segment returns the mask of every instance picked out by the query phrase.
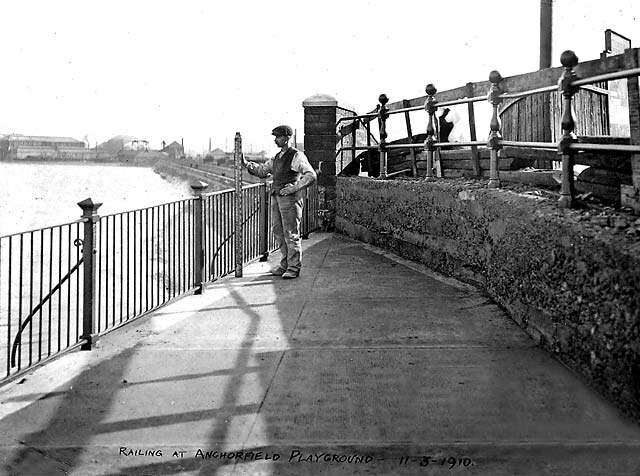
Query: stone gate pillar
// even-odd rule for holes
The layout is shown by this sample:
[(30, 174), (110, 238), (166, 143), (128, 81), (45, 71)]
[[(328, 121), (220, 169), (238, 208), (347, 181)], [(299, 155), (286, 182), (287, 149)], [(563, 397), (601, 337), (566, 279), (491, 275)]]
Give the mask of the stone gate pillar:
[(335, 212), (336, 184), (336, 147), (337, 139), (336, 126), (338, 103), (336, 99), (328, 95), (318, 94), (303, 100), (304, 116), (304, 151), (314, 169), (318, 171), (318, 177), (319, 209), (325, 218), (325, 226), (331, 226)]

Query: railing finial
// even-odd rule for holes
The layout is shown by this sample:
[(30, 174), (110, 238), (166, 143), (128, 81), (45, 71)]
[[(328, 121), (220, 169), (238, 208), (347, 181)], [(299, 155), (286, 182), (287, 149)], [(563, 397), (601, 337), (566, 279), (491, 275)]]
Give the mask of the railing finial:
[(579, 60), (577, 56), (574, 51), (570, 50), (565, 50), (560, 57), (560, 61), (562, 65), (566, 68), (574, 69), (578, 64)]
[(498, 85), (503, 79), (499, 71), (495, 70), (491, 71), (489, 76), (489, 80), (492, 84), (493, 85)]
[(426, 92), (428, 96), (433, 96), (436, 94), (437, 90), (436, 88), (433, 84), (429, 83), (425, 88), (425, 92)]

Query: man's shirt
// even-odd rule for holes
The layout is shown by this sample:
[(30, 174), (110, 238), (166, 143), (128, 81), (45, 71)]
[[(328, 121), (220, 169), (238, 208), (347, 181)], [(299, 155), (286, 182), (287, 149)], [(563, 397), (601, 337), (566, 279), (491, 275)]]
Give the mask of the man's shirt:
[[(291, 162), (291, 170), (302, 175), (308, 174), (314, 179), (309, 179), (311, 182), (317, 178), (316, 173), (304, 153), (297, 150)], [(261, 164), (249, 161), (247, 165), (247, 168), (251, 174), (255, 175), (262, 178), (266, 177), (272, 173), (273, 169), (273, 161), (280, 158), (284, 152), (282, 150), (277, 153), (275, 157), (271, 158), (265, 163)]]

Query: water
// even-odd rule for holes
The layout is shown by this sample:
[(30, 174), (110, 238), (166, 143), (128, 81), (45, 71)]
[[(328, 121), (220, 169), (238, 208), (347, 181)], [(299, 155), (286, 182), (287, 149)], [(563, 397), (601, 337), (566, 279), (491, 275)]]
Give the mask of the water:
[[(188, 183), (180, 180), (165, 180), (149, 168), (104, 165), (11, 163), (0, 163), (0, 236), (53, 226), (54, 228), (0, 239), (0, 373), (6, 369), (7, 376), (16, 369), (10, 365), (11, 352), (15, 347), (18, 366), (29, 365), (76, 342), (81, 331), (82, 297), (83, 284), (80, 271), (76, 270), (67, 281), (62, 279), (79, 261), (82, 250), (76, 239), (83, 237), (83, 225), (76, 223), (60, 227), (54, 226), (75, 221), (82, 215), (77, 203), (89, 197), (104, 204), (98, 211), (103, 216), (114, 213), (150, 207), (192, 196)], [(165, 220), (187, 215), (174, 207), (170, 209), (164, 207), (127, 214), (122, 218), (114, 216), (103, 218), (98, 226), (96, 249), (98, 292), (99, 331), (142, 312), (143, 300), (147, 309), (160, 303), (160, 289), (163, 295), (176, 293), (175, 271), (166, 273), (168, 253), (160, 249), (160, 240), (165, 238), (165, 227), (160, 226), (160, 210)], [(23, 322), (26, 326), (21, 340), (16, 340)], [(131, 308), (128, 301), (129, 295), (134, 296)], [(177, 239), (175, 232), (166, 239)], [(51, 300), (42, 299), (51, 292)], [(145, 261), (139, 260), (145, 250)], [(27, 319), (33, 309), (33, 319)], [(128, 297), (124, 308), (123, 296)], [(55, 292), (56, 283), (62, 283)], [(116, 247), (115, 238), (121, 239)]]
[(192, 196), (192, 192), (187, 182), (176, 179), (171, 181), (163, 179), (150, 168), (113, 165), (99, 165), (56, 163), (28, 163), (0, 162), (0, 236), (23, 231), (74, 221), (80, 217), (81, 211), (77, 203), (87, 198), (104, 203), (98, 212), (102, 215), (141, 208), (168, 202)]

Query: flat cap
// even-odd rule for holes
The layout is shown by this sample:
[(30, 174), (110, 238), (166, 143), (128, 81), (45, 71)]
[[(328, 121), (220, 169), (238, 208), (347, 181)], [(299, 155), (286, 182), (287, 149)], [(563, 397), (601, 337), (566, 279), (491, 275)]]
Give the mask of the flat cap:
[(292, 128), (287, 125), (282, 125), (275, 127), (272, 131), (272, 135), (277, 136), (287, 136), (289, 137), (293, 135), (293, 131)]

